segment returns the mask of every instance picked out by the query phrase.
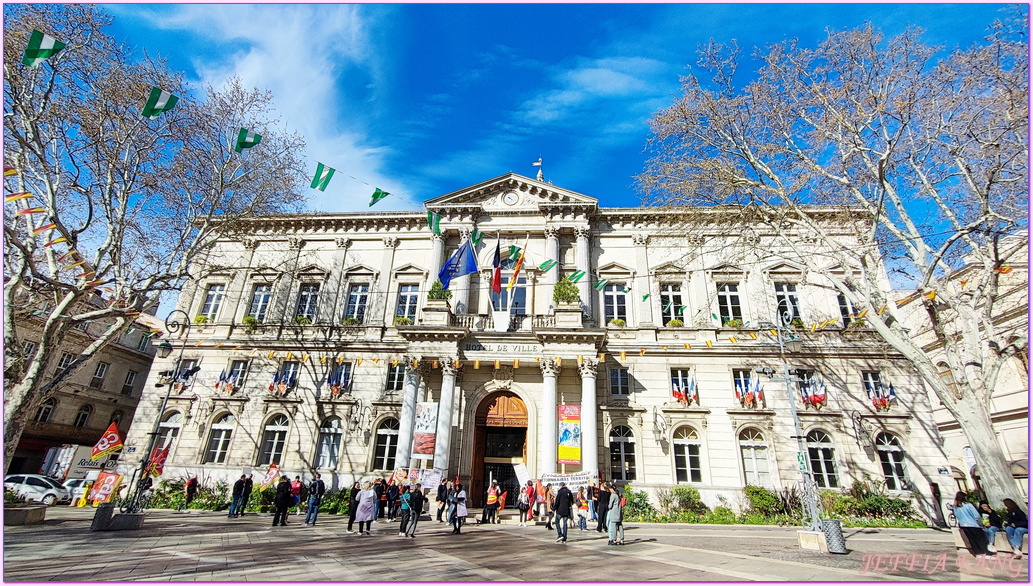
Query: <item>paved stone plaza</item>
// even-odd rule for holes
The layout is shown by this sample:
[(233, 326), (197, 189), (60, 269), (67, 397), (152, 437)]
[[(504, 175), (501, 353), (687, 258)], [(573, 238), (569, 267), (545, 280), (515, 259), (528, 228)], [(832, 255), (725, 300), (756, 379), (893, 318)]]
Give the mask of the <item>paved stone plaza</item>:
[(512, 524), (486, 526), (468, 525), (461, 536), (451, 536), (449, 526), (423, 519), (416, 540), (397, 537), (397, 524), (374, 523), (372, 536), (345, 535), (346, 517), (323, 516), (316, 527), (303, 527), (301, 517), (291, 517), (287, 527), (272, 528), (270, 515), (250, 515), (241, 519), (228, 519), (224, 513), (151, 511), (141, 531), (113, 533), (89, 532), (93, 510), (52, 507), (42, 525), (4, 528), (4, 577), (5, 581), (198, 580), (231, 581), (597, 581), (914, 580), (1028, 580), (1028, 558), (1013, 560), (1010, 554), (980, 566), (968, 553), (956, 554), (949, 531), (846, 529), (848, 555), (833, 555), (799, 550), (794, 529), (773, 527), (631, 524), (626, 527), (626, 546), (610, 547), (604, 534), (571, 530), (567, 545), (554, 543), (556, 533), (540, 527), (522, 528)]

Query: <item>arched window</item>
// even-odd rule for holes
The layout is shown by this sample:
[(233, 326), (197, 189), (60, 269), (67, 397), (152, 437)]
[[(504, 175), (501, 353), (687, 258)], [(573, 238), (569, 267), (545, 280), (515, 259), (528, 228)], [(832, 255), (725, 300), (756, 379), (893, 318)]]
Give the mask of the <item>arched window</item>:
[(266, 425), (262, 437), (262, 442), (257, 465), (262, 466), (274, 463), (282, 466), (286, 437), (289, 426), (289, 421), (286, 415), (278, 414), (271, 419)]
[(633, 433), (628, 427), (618, 425), (612, 429), (609, 436), (610, 446), (610, 472), (612, 480), (629, 481), (636, 479), (635, 462), (635, 445)]
[(77, 413), (74, 420), (73, 425), (78, 428), (83, 428), (87, 425), (93, 410), (91, 406), (87, 404), (82, 406)]
[(739, 444), (746, 483), (750, 485), (761, 486), (771, 486), (768, 456), (768, 445), (760, 431), (754, 428), (746, 428), (739, 433)]
[(164, 417), (159, 425), (159, 432), (157, 446), (162, 447), (168, 446), (175, 442), (181, 429), (183, 421), (183, 416), (177, 411), (171, 411)]
[(395, 457), (397, 448), (400, 425), (398, 420), (393, 418), (388, 418), (381, 422), (376, 431), (376, 439), (373, 468), (377, 470), (393, 470), (395, 466)]
[(821, 488), (838, 488), (838, 479), (835, 463), (835, 448), (831, 438), (828, 434), (820, 430), (813, 430), (806, 435), (806, 443), (812, 471), (817, 486)]
[(344, 427), (341, 419), (337, 417), (331, 417), (324, 421), (320, 427), (317, 445), (317, 468), (336, 468), (338, 463), (339, 452), (343, 435)]
[(905, 451), (899, 439), (894, 435), (884, 432), (877, 435), (876, 442), (876, 447), (882, 467), (887, 489), (894, 490), (906, 490), (908, 486), (908, 480), (905, 465)]
[(673, 448), (675, 463), (676, 481), (680, 483), (685, 482), (702, 483), (701, 460), (700, 456), (701, 444), (696, 430), (690, 427), (684, 426), (675, 430), (673, 438)]
[(216, 463), (220, 464), (224, 463), (227, 455), (233, 429), (235, 425), (235, 419), (231, 414), (226, 413), (215, 420), (211, 427), (210, 437), (206, 451), (203, 463)]
[(43, 402), (39, 407), (35, 416), (35, 421), (42, 423), (49, 423), (56, 405), (55, 399), (51, 398)]

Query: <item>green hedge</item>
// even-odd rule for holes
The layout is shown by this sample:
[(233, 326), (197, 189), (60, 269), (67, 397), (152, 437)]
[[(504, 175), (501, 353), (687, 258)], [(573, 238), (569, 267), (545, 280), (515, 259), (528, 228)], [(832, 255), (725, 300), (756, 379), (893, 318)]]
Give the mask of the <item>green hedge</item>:
[[(218, 511), (229, 510), (231, 490), (227, 483), (220, 481), (211, 486), (204, 484), (200, 486), (197, 494), (188, 509)], [(179, 509), (185, 501), (184, 488), (186, 479), (173, 479), (160, 481), (152, 496), (150, 508)], [(349, 502), (349, 490), (327, 490), (321, 502), (319, 512), (326, 514), (348, 514)], [(262, 490), (254, 488), (245, 509), (249, 512), (269, 512), (274, 511), (275, 483)], [(302, 511), (307, 507), (308, 497), (307, 487), (303, 485), (298, 506)]]

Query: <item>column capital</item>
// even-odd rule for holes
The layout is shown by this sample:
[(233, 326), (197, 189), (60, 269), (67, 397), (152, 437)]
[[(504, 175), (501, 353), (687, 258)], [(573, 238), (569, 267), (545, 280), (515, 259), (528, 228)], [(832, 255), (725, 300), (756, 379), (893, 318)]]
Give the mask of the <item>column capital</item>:
[(461, 243), (466, 241), (470, 239), (472, 235), (473, 228), (468, 226), (462, 226), (458, 229), (460, 236)]
[(544, 230), (544, 234), (546, 238), (558, 238), (560, 234), (560, 228), (557, 226), (546, 226)]
[(348, 238), (344, 237), (335, 238), (335, 243), (337, 248), (342, 249), (346, 249), (350, 247), (352, 241)]
[(591, 235), (591, 230), (589, 226), (585, 225), (586, 226), (578, 226), (574, 227), (575, 236), (580, 239), (583, 238), (587, 239)]
[(596, 379), (599, 365), (599, 363), (596, 359), (584, 359), (580, 365), (579, 363), (578, 369), (579, 375), (583, 378)]
[(539, 364), (543, 374), (543, 376), (548, 376), (555, 377), (559, 374), (560, 368), (553, 359), (543, 358)]
[(254, 251), (258, 246), (259, 243), (257, 239), (245, 237), (240, 240), (241, 244), (245, 247), (243, 248)]
[(432, 243), (434, 244), (438, 244), (443, 245), (444, 243), (445, 237), (441, 234), (432, 234)]
[(383, 237), (384, 248), (392, 248), (392, 249), (397, 247), (399, 243), (399, 238), (394, 236), (387, 236)]
[(647, 244), (649, 237), (649, 235), (645, 233), (636, 233), (632, 235), (633, 243), (638, 246), (643, 246)]
[(443, 357), (439, 359), (443, 375), (450, 375), (454, 377), (458, 377), (461, 374), (462, 366), (455, 363), (458, 360), (454, 357)]
[(291, 236), (287, 238), (290, 249), (299, 250), (305, 245), (305, 240), (299, 237)]

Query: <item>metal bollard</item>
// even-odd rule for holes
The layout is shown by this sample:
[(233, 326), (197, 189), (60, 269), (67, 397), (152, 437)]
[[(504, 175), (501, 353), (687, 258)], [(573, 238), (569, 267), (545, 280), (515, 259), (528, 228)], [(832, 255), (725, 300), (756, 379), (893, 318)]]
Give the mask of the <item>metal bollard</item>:
[(830, 553), (842, 554), (846, 554), (847, 550), (845, 546), (845, 539), (842, 530), (841, 521), (834, 519), (821, 519), (821, 524), (822, 530), (826, 538), (827, 545)]

